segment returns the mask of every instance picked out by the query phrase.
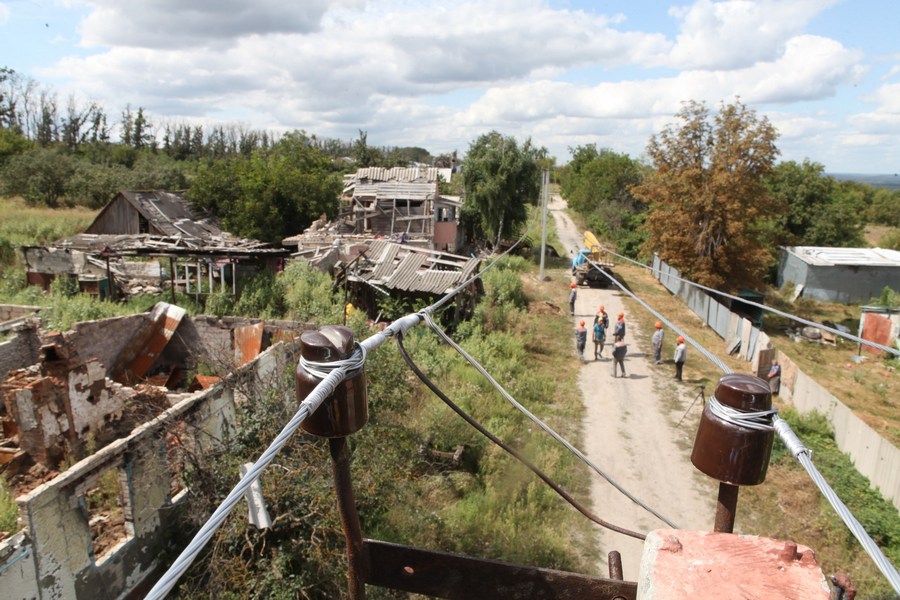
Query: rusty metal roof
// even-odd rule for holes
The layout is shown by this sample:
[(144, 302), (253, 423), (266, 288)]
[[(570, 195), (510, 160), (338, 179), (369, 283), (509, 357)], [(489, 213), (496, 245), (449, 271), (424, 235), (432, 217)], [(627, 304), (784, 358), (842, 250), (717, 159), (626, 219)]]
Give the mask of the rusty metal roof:
[(480, 259), (465, 257), (448, 253), (428, 250), (405, 244), (399, 244), (383, 240), (376, 240), (369, 243), (369, 249), (366, 255), (367, 260), (359, 262), (358, 270), (350, 279), (365, 282), (380, 288), (435, 294), (443, 294), (451, 290), (474, 274), (480, 264)]

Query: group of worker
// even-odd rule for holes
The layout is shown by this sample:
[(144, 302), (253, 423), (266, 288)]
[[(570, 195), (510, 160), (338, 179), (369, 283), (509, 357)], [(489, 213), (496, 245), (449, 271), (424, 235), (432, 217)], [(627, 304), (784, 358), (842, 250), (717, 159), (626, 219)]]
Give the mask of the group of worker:
[[(612, 362), (613, 377), (617, 378), (620, 370), (622, 377), (626, 377), (624, 359), (627, 353), (627, 346), (625, 342), (626, 326), (624, 313), (620, 312), (613, 327)], [(594, 344), (594, 361), (602, 358), (610, 322), (604, 306), (600, 305), (598, 310), (594, 317), (592, 329), (592, 340)], [(684, 337), (678, 336), (673, 358), (675, 366), (674, 380), (682, 381), (683, 366), (686, 359), (686, 347)], [(661, 356), (664, 337), (663, 324), (657, 320), (651, 341), (653, 345), (655, 364), (659, 365), (663, 362)], [(581, 320), (575, 332), (576, 343), (579, 359), (583, 362), (587, 362), (584, 355), (587, 344), (588, 331), (585, 320)], [(572, 282), (570, 296), (570, 315), (574, 317), (574, 306), (577, 293), (576, 285)]]

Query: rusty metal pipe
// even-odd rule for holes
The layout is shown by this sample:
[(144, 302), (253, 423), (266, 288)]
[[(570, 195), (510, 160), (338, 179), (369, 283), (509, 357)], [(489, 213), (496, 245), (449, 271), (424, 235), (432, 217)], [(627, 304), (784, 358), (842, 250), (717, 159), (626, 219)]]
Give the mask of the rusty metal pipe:
[(721, 482), (720, 481), (717, 502), (717, 506), (714, 525), (714, 532), (733, 533), (737, 502), (740, 487)]
[(349, 453), (346, 437), (331, 437), (329, 441), (329, 447), (332, 459), (337, 501), (343, 527), (345, 533), (348, 561), (348, 596), (354, 600), (365, 600), (366, 596), (365, 587), (367, 565), (365, 557), (361, 527), (353, 490), (350, 469)]
[(618, 551), (612, 550), (608, 555), (609, 577), (614, 580), (623, 580), (623, 571), (621, 555)]

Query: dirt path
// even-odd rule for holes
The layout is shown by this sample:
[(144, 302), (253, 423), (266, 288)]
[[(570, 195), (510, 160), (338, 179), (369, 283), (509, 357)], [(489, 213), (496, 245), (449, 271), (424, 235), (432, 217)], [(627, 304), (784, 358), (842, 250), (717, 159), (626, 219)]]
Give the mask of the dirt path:
[[(635, 320), (631, 320), (623, 302), (624, 293), (617, 288), (599, 289), (579, 287), (573, 323), (573, 357), (575, 361), (574, 328), (581, 319), (590, 327), (600, 304), (604, 305), (612, 324), (620, 311), (625, 313), (628, 349), (625, 364), (627, 377), (612, 378), (611, 350), (608, 344), (600, 361), (588, 361), (580, 370), (579, 383), (585, 407), (583, 452), (602, 470), (632, 494), (683, 529), (712, 530), (717, 486), (694, 468), (690, 461), (690, 452), (700, 412), (696, 404), (677, 430), (676, 425), (700, 390), (673, 381), (674, 369), (671, 363), (655, 366), (648, 338), (646, 344), (638, 343), (640, 331)], [(617, 525), (644, 533), (667, 525), (629, 500), (595, 473), (592, 485), (593, 512), (602, 518)], [(608, 576), (606, 557), (610, 550), (618, 550), (622, 556), (625, 580), (637, 580), (642, 549), (642, 541), (597, 527), (602, 557), (597, 573)], [(549, 206), (567, 255), (571, 257), (582, 244), (583, 236), (565, 212), (566, 204), (558, 195), (553, 195)], [(593, 345), (589, 340), (585, 358), (593, 357)]]

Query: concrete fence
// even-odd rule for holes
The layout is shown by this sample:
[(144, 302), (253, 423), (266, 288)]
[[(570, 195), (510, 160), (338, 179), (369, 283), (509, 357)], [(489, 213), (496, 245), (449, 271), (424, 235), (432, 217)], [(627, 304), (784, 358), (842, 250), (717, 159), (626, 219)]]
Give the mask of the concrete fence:
[[(833, 428), (837, 447), (849, 456), (859, 472), (870, 480), (871, 484), (900, 511), (900, 451), (866, 424), (838, 399), (802, 371), (785, 355), (778, 352), (783, 372), (780, 396), (784, 401), (789, 402), (801, 413), (818, 412), (826, 416)], [(653, 264), (654, 276), (671, 292), (680, 298), (726, 342), (726, 351), (730, 351), (739, 338), (738, 356), (752, 364), (752, 372), (757, 373), (766, 369), (767, 360), (761, 360), (761, 354), (767, 358), (773, 354), (772, 344), (768, 336), (748, 320), (734, 313), (704, 291), (681, 281), (676, 270), (654, 256)]]

